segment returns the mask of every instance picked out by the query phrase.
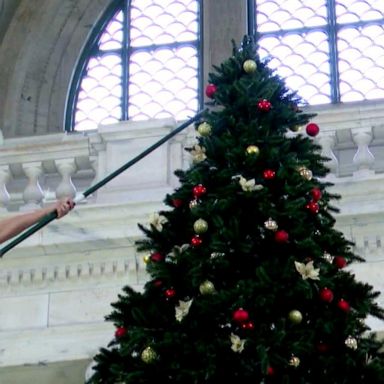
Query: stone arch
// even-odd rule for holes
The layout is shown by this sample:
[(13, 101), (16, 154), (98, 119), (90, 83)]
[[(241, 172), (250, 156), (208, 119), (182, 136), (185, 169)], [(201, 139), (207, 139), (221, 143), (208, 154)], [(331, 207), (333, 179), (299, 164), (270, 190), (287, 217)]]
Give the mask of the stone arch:
[(17, 137), (63, 131), (63, 124), (66, 98), (73, 71), (82, 48), (95, 22), (111, 1), (95, 0), (39, 0), (39, 6), (28, 0), (22, 0), (16, 10), (13, 18), (4, 36), (0, 52), (0, 64), (2, 74), (0, 78), (1, 93), (0, 98), (0, 123), (5, 137)]

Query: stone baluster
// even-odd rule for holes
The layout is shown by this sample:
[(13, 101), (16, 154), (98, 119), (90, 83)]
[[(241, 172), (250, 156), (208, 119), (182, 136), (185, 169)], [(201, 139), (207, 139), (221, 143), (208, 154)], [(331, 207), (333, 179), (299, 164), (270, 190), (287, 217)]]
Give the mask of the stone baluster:
[(4, 165), (0, 166), (0, 211), (2, 211), (6, 210), (6, 206), (8, 205), (10, 198), (6, 185), (10, 178), (10, 170), (8, 165)]
[(325, 164), (330, 170), (331, 175), (336, 176), (338, 173), (339, 162), (333, 150), (335, 146), (336, 142), (336, 131), (330, 132), (329, 130), (328, 132), (320, 133), (316, 140), (319, 145), (321, 145), (322, 149), (321, 155), (329, 159)]
[(365, 176), (374, 174), (374, 171), (370, 169), (374, 163), (375, 159), (373, 155), (369, 149), (369, 145), (372, 139), (372, 132), (371, 128), (359, 129), (352, 129), (352, 134), (353, 140), (357, 146), (357, 150), (353, 158), (353, 163), (357, 166), (357, 171), (354, 172), (354, 176)]
[(61, 176), (61, 180), (56, 190), (56, 198), (59, 199), (65, 197), (75, 197), (76, 193), (76, 189), (72, 181), (72, 177), (76, 171), (77, 167), (74, 159), (58, 159), (60, 160), (55, 160), (55, 164), (58, 171)]
[(42, 164), (41, 162), (33, 162), (27, 163), (22, 165), (24, 172), (28, 179), (28, 183), (26, 187), (23, 192), (23, 199), (26, 205), (24, 208), (28, 209), (31, 208), (35, 208), (40, 205), (44, 197), (43, 191), (40, 185), (39, 178), (43, 173)]

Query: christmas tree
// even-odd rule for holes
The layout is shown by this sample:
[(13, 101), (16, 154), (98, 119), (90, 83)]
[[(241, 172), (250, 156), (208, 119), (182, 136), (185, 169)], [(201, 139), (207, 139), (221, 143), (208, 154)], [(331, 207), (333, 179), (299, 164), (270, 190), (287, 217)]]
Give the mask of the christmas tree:
[(196, 124), (196, 143), (187, 148), (193, 160), (189, 169), (176, 171), (181, 184), (164, 199), (164, 209), (156, 213), (149, 226), (139, 224), (144, 236), (138, 243), (138, 250), (148, 252), (146, 263), (149, 278), (140, 293), (126, 285), (106, 319), (116, 325), (114, 339), (94, 357), (94, 372), (89, 384), (151, 384), (160, 382), (185, 384), (258, 383), (384, 383), (383, 343), (371, 332), (365, 321), (368, 315), (384, 319), (384, 311), (375, 301), (379, 294), (371, 285), (357, 281), (348, 265), (365, 261), (353, 252), (353, 245), (335, 226), (334, 214), (339, 210), (330, 203), (341, 197), (329, 191), (332, 184), (324, 180), (329, 170), (320, 148), (313, 139), (320, 131), (311, 114), (303, 112), (304, 103), (295, 91), (287, 89), (283, 81), (258, 57), (255, 43), (247, 35), (239, 48), (233, 43), (233, 55), (209, 74), (207, 111)]

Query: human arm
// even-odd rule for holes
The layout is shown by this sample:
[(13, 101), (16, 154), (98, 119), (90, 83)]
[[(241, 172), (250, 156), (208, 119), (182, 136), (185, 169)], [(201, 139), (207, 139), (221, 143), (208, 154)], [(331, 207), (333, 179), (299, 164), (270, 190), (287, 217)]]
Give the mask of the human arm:
[(55, 211), (57, 212), (57, 218), (60, 218), (66, 215), (73, 208), (75, 204), (71, 198), (63, 198), (52, 205), (45, 207), (39, 209), (35, 211), (21, 214), (8, 218), (0, 220), (0, 243), (2, 243), (17, 235), (23, 231), (36, 223), (45, 216)]

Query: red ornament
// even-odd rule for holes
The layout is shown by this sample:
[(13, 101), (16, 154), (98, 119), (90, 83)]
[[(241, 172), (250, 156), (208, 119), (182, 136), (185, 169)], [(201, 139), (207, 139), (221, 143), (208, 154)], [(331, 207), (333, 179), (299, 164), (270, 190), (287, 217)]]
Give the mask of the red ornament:
[(115, 336), (116, 338), (120, 338), (126, 335), (127, 331), (127, 329), (123, 327), (118, 327), (115, 331)]
[(274, 368), (270, 366), (268, 366), (267, 371), (267, 376), (273, 376), (275, 373)]
[(154, 262), (159, 262), (164, 260), (164, 256), (160, 253), (158, 252), (156, 252), (152, 254), (151, 253), (150, 260)]
[(315, 187), (311, 190), (312, 200), (316, 202), (320, 200), (322, 196), (322, 193), (320, 189)]
[(178, 208), (182, 206), (183, 204), (183, 200), (179, 199), (174, 199), (173, 198), (172, 203), (175, 208)]
[(337, 304), (337, 305), (342, 311), (346, 312), (346, 313), (350, 311), (350, 304), (346, 301), (344, 299), (340, 299)]
[(164, 295), (168, 298), (172, 298), (176, 296), (176, 291), (174, 289), (170, 288), (171, 289), (167, 289), (164, 294), (166, 294)]
[(206, 187), (201, 184), (197, 185), (198, 186), (193, 187), (193, 194), (195, 198), (196, 199), (197, 199), (206, 193)]
[(280, 231), (275, 232), (275, 241), (279, 243), (287, 243), (289, 238), (289, 236), (287, 232), (283, 230), (278, 230)]
[(306, 127), (306, 131), (308, 135), (313, 137), (317, 135), (318, 134), (320, 130), (318, 125), (314, 123), (309, 123)]
[(329, 303), (333, 301), (334, 295), (332, 291), (330, 289), (326, 288), (322, 288), (320, 291), (320, 299), (325, 302)]
[(199, 235), (195, 235), (191, 240), (191, 245), (195, 247), (200, 246), (202, 244), (202, 240)]
[(333, 264), (339, 269), (340, 269), (344, 268), (347, 264), (347, 262), (345, 258), (341, 256), (335, 256), (333, 260)]
[(247, 330), (253, 330), (254, 328), (254, 323), (250, 321), (248, 322), (244, 323), (240, 326), (244, 329)]
[(153, 283), (153, 286), (158, 288), (162, 286), (163, 283), (162, 280), (158, 279), (154, 280), (153, 279), (152, 285)]
[(318, 351), (318, 352), (323, 353), (325, 353), (329, 351), (330, 347), (328, 344), (321, 341), (317, 344), (317, 346), (316, 347)]
[(232, 317), (235, 322), (240, 323), (245, 323), (249, 318), (249, 313), (245, 310), (242, 308), (240, 308), (233, 312), (233, 316)]
[(214, 84), (208, 84), (206, 87), (205, 93), (208, 98), (213, 98), (215, 93), (216, 93), (217, 89), (217, 86)]
[(258, 109), (263, 112), (269, 112), (272, 106), (271, 102), (266, 99), (262, 99), (264, 100), (260, 100), (257, 105)]
[(264, 179), (269, 180), (273, 179), (275, 177), (276, 173), (274, 170), (268, 169), (266, 170), (264, 170), (263, 175)]
[(314, 201), (310, 201), (306, 206), (306, 207), (311, 213), (315, 214), (319, 212), (319, 207), (318, 203)]

